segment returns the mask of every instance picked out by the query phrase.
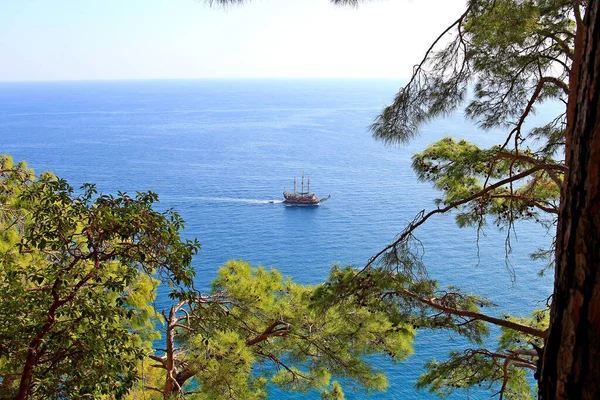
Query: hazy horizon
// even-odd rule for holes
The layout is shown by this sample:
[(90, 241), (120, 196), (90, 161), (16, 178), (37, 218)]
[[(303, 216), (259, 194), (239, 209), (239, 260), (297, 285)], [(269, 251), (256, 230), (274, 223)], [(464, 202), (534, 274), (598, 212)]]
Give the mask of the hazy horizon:
[(263, 80), (267, 81), (276, 80), (337, 80), (350, 80), (397, 81), (402, 82), (410, 77), (339, 77), (306, 77), (302, 76), (292, 77), (280, 77), (276, 76), (274, 77), (217, 77), (195, 78), (109, 78), (87, 79), (41, 79), (19, 80), (0, 80), (1, 84), (10, 83), (36, 83), (85, 82), (120, 82), (133, 81), (137, 82), (152, 81), (239, 81), (247, 80), (250, 81), (256, 81)]

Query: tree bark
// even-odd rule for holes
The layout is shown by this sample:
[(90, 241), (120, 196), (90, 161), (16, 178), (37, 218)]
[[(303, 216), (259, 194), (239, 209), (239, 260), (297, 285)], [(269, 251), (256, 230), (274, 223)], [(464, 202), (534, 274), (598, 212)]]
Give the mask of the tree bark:
[(163, 364), (167, 372), (164, 390), (163, 391), (163, 395), (165, 399), (169, 398), (173, 393), (175, 391), (180, 392), (181, 387), (179, 385), (176, 378), (177, 374), (177, 369), (175, 359), (175, 351), (174, 338), (175, 328), (179, 320), (177, 316), (177, 312), (185, 303), (184, 301), (180, 301), (177, 305), (172, 306), (169, 315), (167, 323), (166, 342), (165, 362)]
[(549, 334), (545, 344), (539, 376), (539, 396), (541, 400), (562, 399), (600, 399), (600, 162), (600, 0), (589, 0), (583, 24), (578, 25), (567, 118), (566, 161), (569, 170), (565, 177), (557, 232), (555, 281)]

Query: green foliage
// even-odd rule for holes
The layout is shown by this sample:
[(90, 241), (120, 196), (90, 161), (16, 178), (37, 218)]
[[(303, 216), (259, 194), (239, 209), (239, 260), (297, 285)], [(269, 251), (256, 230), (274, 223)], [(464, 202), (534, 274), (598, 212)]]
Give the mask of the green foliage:
[(177, 371), (178, 376), (188, 375), (197, 385), (196, 393), (199, 398), (220, 398), (252, 399), (265, 398), (267, 382), (276, 385), (284, 390), (304, 392), (318, 390), (330, 397), (344, 395), (339, 385), (331, 382), (332, 377), (342, 378), (353, 389), (376, 391), (385, 389), (388, 385), (384, 374), (373, 366), (367, 357), (376, 354), (386, 354), (393, 360), (403, 360), (413, 351), (411, 346), (415, 330), (401, 315), (389, 313), (380, 305), (361, 303), (351, 296), (346, 303), (325, 304), (326, 288), (301, 285), (283, 277), (278, 271), (261, 267), (253, 268), (244, 261), (229, 261), (219, 271), (211, 293), (190, 300), (178, 323), (186, 328), (177, 331), (176, 339), (181, 350), (175, 355), (181, 367)]
[[(526, 348), (541, 349), (543, 346), (543, 342), (542, 338), (532, 336), (513, 330), (503, 328), (499, 341), (498, 350), (508, 352), (519, 352)], [(524, 325), (530, 326), (545, 331), (549, 326), (549, 309), (541, 309), (533, 311), (530, 317), (523, 317), (505, 316), (505, 319)]]
[(315, 297), (322, 308), (337, 305), (348, 307), (360, 306), (388, 314), (388, 320), (412, 324), (414, 329), (450, 330), (470, 340), (471, 344), (482, 346), (489, 342), (489, 323), (500, 325), (502, 332), (495, 352), (484, 348), (471, 348), (461, 351), (452, 351), (448, 360), (441, 362), (433, 360), (426, 363), (426, 373), (418, 379), (417, 388), (426, 389), (442, 397), (452, 394), (457, 390), (478, 387), (488, 388), (495, 393), (502, 393), (503, 398), (528, 399), (532, 397), (531, 372), (537, 369), (538, 350), (543, 344), (544, 331), (548, 328), (547, 310), (535, 311), (530, 318), (519, 318), (507, 316), (500, 318), (491, 317), (483, 313), (485, 309), (494, 305), (480, 296), (464, 294), (459, 288), (451, 287), (440, 291), (434, 281), (380, 268), (370, 268), (359, 271), (349, 268), (334, 268), (328, 283), (319, 286)]
[(332, 385), (331, 390), (326, 390), (322, 392), (321, 399), (324, 400), (345, 400), (345, 396), (342, 389), (341, 385), (336, 381), (334, 381)]
[(207, 399), (233, 398), (238, 399), (258, 399), (263, 397), (265, 393), (265, 381), (252, 375), (252, 366), (255, 361), (255, 357), (251, 350), (247, 347), (244, 340), (237, 332), (216, 330), (208, 337), (200, 335), (192, 337), (186, 345), (186, 350), (191, 356), (187, 358), (191, 367), (203, 371), (195, 376), (200, 386), (198, 398)]
[[(440, 291), (435, 281), (428, 279), (419, 279), (396, 272), (377, 268), (370, 268), (359, 272), (352, 268), (344, 268), (334, 267), (328, 282), (318, 287), (314, 296), (321, 308), (327, 308), (335, 305), (343, 307), (363, 307), (386, 315), (395, 330), (407, 330), (407, 325), (413, 329), (444, 329), (458, 333), (474, 343), (481, 344), (490, 331), (486, 324), (448, 311), (460, 311), (479, 312), (484, 308), (494, 305), (480, 296), (462, 293), (458, 288), (451, 287), (444, 291)], [(438, 300), (437, 304), (446, 310), (432, 312), (431, 306), (421, 300), (434, 298)]]
[[(448, 360), (441, 362), (433, 360), (428, 362), (425, 366), (427, 373), (421, 376), (416, 387), (423, 389), (427, 388), (429, 392), (444, 397), (451, 394), (457, 390), (484, 386), (495, 392), (501, 392), (504, 399), (511, 399), (528, 400), (534, 398), (534, 389), (530, 383), (531, 376), (526, 371), (536, 371), (537, 351), (543, 344), (541, 338), (521, 333), (515, 330), (502, 328), (502, 332), (495, 352), (482, 348), (451, 352)], [(537, 310), (528, 318), (505, 317), (506, 319), (543, 330), (548, 329), (548, 310)]]
[[(384, 375), (366, 361), (365, 356), (384, 352), (397, 359), (403, 359), (411, 352), (412, 330), (408, 326), (398, 329), (384, 312), (359, 305), (351, 307), (340, 304), (331, 307), (321, 308), (314, 306), (314, 287), (297, 285), (290, 280), (284, 281), (277, 271), (267, 271), (263, 268), (252, 269), (246, 262), (229, 262), (220, 271), (214, 286), (215, 290), (223, 290), (234, 298), (238, 306), (230, 308), (228, 316), (233, 324), (239, 326), (239, 321), (243, 321), (246, 340), (255, 338), (276, 320), (283, 329), (281, 336), (273, 336), (255, 344), (253, 350), (262, 360), (271, 360), (280, 371), (272, 377), (272, 382), (286, 389), (304, 391), (312, 388), (321, 389), (328, 385), (331, 375), (348, 378), (366, 390), (381, 390), (387, 386)], [(285, 368), (289, 362), (296, 368)]]
[(473, 97), (465, 106), (466, 115), (479, 123), (484, 128), (514, 126), (519, 136), (522, 123), (521, 119), (533, 110), (526, 105), (549, 99), (566, 99), (568, 92), (567, 83), (571, 64), (575, 25), (571, 17), (574, 7), (573, 3), (559, 0), (504, 0), (500, 1), (470, 0), (466, 11), (445, 33), (453, 31), (452, 39), (443, 50), (428, 52), (422, 62), (415, 70), (411, 81), (397, 95), (393, 104), (385, 108), (372, 126), (374, 137), (388, 143), (403, 143), (416, 136), (421, 126), (434, 118), (449, 114), (467, 102), (467, 91), (474, 87)]
[(126, 393), (136, 378), (137, 363), (151, 348), (151, 342), (157, 338), (153, 327), (157, 316), (152, 306), (157, 281), (153, 276), (160, 277), (174, 285), (191, 283), (193, 272), (190, 266), (191, 257), (198, 248), (197, 242), (182, 242), (178, 232), (182, 225), (181, 219), (171, 211), (160, 213), (153, 210), (156, 194), (140, 193), (134, 198), (121, 194), (116, 196), (97, 195), (94, 185), (84, 185), (79, 196), (65, 181), (46, 173), (36, 179), (24, 163), (14, 165), (9, 157), (3, 155), (0, 159), (0, 291), (4, 294), (0, 299), (0, 368), (2, 398), (26, 394), (31, 398), (49, 399), (95, 397), (108, 394), (118, 397)]
[[(500, 146), (485, 151), (465, 140), (456, 141), (451, 138), (445, 138), (430, 146), (424, 152), (413, 155), (413, 167), (420, 180), (432, 182), (445, 196), (436, 200), (438, 205), (458, 209), (456, 219), (459, 226), (484, 226), (487, 215), (493, 217), (496, 226), (507, 228), (517, 220), (530, 220), (552, 224), (555, 218), (549, 216), (557, 214), (560, 191), (558, 183), (553, 179), (562, 172), (562, 167), (549, 157), (540, 157), (528, 150), (517, 153), (501, 150)], [(520, 178), (514, 177), (518, 174), (523, 174)], [(543, 164), (547, 168), (539, 168)]]
[(500, 390), (503, 380), (506, 376), (506, 386), (502, 388), (503, 398), (525, 400), (532, 399), (532, 391), (525, 371), (513, 364), (508, 365), (505, 372), (503, 368), (503, 362), (494, 359), (487, 350), (469, 350), (463, 352), (457, 351), (451, 351), (449, 360), (444, 362), (428, 361), (425, 366), (427, 372), (419, 378), (416, 387), (420, 389), (428, 389), (430, 393), (436, 394), (440, 397), (445, 397), (453, 393), (457, 390), (468, 390), (476, 386), (487, 388), (496, 393)]

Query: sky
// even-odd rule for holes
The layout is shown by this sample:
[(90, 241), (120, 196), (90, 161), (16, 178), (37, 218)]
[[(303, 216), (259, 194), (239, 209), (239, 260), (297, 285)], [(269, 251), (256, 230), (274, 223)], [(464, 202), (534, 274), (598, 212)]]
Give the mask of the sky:
[(259, 78), (405, 78), (410, 76), (413, 66), (418, 63), (433, 40), (461, 14), (466, 0), (376, 0), (364, 3), (357, 8), (333, 6), (328, 0), (253, 0), (242, 6), (210, 7), (205, 0), (0, 0), (0, 81), (132, 79)]

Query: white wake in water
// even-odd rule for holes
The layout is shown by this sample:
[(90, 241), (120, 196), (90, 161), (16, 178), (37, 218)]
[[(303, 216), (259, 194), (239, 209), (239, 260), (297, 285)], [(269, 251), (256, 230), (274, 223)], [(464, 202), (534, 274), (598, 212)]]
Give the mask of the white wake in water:
[(278, 204), (283, 202), (283, 200), (277, 199), (250, 199), (240, 198), (218, 197), (199, 197), (198, 199), (203, 201), (216, 202), (231, 202), (235, 203), (258, 204)]

